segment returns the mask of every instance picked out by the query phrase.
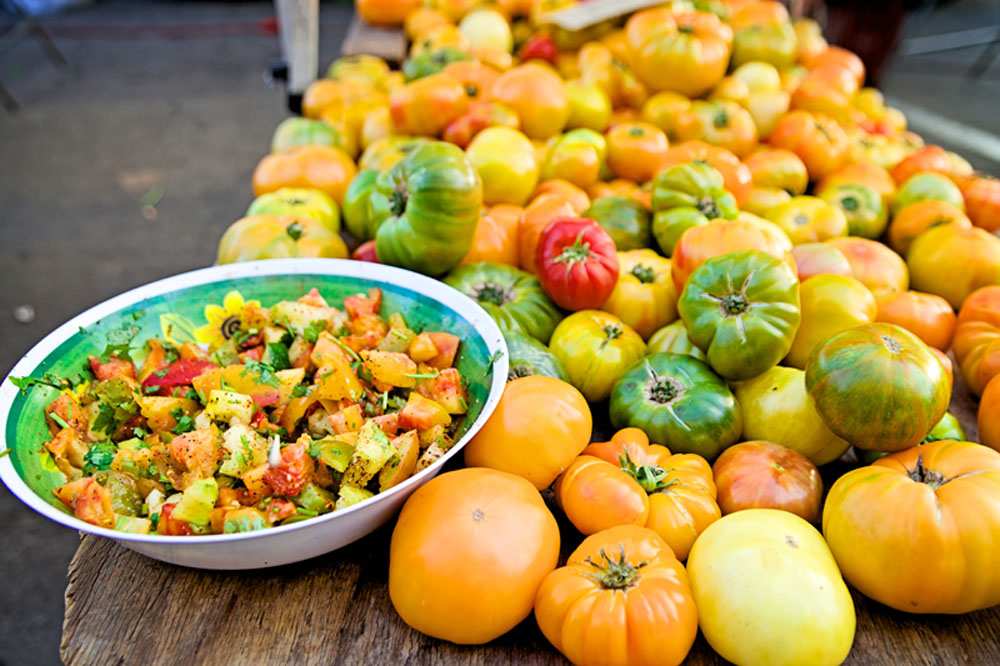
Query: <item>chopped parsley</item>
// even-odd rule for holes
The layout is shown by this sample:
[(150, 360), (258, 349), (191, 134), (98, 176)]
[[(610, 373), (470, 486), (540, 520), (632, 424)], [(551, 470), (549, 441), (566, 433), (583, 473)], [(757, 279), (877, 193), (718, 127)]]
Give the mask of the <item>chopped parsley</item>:
[(140, 439), (144, 439), (149, 433), (141, 427), (133, 427), (133, 436)]
[(440, 373), (437, 370), (432, 372), (420, 373), (410, 373), (403, 375), (409, 378), (418, 379), (433, 379), (438, 377)]
[(84, 463), (83, 470), (84, 474), (90, 475), (97, 471), (103, 471), (109, 469), (116, 453), (116, 448), (114, 444), (110, 442), (100, 442), (92, 445), (84, 455)]
[(182, 408), (179, 407), (171, 412), (171, 416), (175, 419), (176, 424), (172, 431), (174, 434), (179, 435), (195, 430), (195, 423), (194, 418), (184, 412)]
[(98, 383), (95, 393), (99, 401), (98, 414), (93, 423), (93, 430), (110, 435), (117, 431), (122, 425), (138, 413), (138, 406), (134, 398), (131, 386), (124, 379), (117, 378)]
[(244, 361), (244, 369), (242, 373), (244, 375), (251, 373), (255, 374), (259, 383), (266, 384), (276, 387), (280, 387), (280, 381), (275, 374), (275, 368), (268, 364), (263, 362), (251, 360)]
[(70, 426), (60, 415), (53, 411), (49, 413), (49, 417), (63, 429), (68, 429)]
[[(101, 359), (106, 362), (112, 357), (128, 361), (132, 361), (131, 357), (132, 343), (141, 330), (139, 326), (126, 322), (118, 328), (113, 329), (106, 334), (106, 345), (101, 355)], [(136, 319), (135, 315), (140, 313), (135, 313), (132, 319)]]
[(327, 328), (327, 324), (325, 320), (313, 320), (306, 328), (303, 332), (302, 336), (307, 342), (316, 343), (320, 334)]
[(277, 342), (267, 344), (266, 358), (271, 367), (276, 371), (283, 370), (291, 368), (291, 363), (289, 357), (289, 350), (284, 344)]
[(87, 380), (83, 374), (74, 375), (69, 377), (60, 377), (50, 373), (45, 373), (41, 378), (28, 376), (22, 377), (9, 376), (10, 382), (19, 389), (22, 394), (26, 394), (29, 389), (38, 386), (42, 386), (59, 390), (75, 388)]
[(295, 398), (299, 398), (304, 397), (309, 394), (309, 387), (303, 384), (299, 384), (292, 389), (291, 396)]

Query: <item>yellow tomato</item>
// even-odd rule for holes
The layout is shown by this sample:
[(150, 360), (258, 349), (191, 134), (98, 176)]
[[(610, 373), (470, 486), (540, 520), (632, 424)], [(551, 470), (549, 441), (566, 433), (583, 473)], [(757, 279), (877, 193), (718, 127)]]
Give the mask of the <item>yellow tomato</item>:
[(491, 127), (482, 131), (473, 139), (466, 152), (467, 157), (480, 176), (483, 182), (483, 201), (488, 205), (503, 203), (523, 205), (534, 190), (538, 180), (539, 169), (535, 157), (534, 145), (519, 131), (505, 127)]
[(747, 198), (742, 204), (742, 208), (746, 211), (758, 216), (766, 217), (777, 207), (791, 200), (791, 195), (783, 189), (772, 187), (755, 187), (751, 189)]
[(510, 26), (502, 14), (492, 9), (477, 9), (464, 16), (458, 26), (459, 30), (466, 39), (473, 49), (491, 49), (506, 52), (510, 52), (512, 48), (512, 36)]
[(817, 242), (848, 235), (848, 224), (846, 218), (840, 209), (817, 197), (803, 195), (794, 197), (789, 201), (773, 209), (767, 218), (783, 229), (794, 244)]
[(680, 136), (690, 135), (692, 124), (696, 121), (690, 112), (692, 104), (691, 100), (682, 94), (667, 91), (658, 93), (652, 96), (643, 104), (641, 114), (643, 120), (657, 126), (667, 134), (668, 139), (672, 141), (679, 140)]
[(710, 525), (697, 540), (689, 556), (687, 569), (699, 615), (699, 625), (707, 641), (724, 659), (739, 664), (766, 664), (770, 666), (840, 664), (846, 659), (853, 643), (856, 619), (852, 598), (829, 549), (819, 532), (803, 519), (789, 512), (773, 509), (748, 509), (730, 514)]
[(770, 136), (782, 116), (788, 111), (790, 103), (790, 97), (788, 93), (782, 90), (773, 90), (751, 94), (745, 105), (757, 129), (759, 137), (763, 139)]
[(851, 445), (833, 433), (824, 423), (806, 389), (804, 372), (796, 368), (777, 366), (754, 378), (735, 384), (734, 393), (740, 405), (744, 420), (743, 437), (748, 440), (762, 440), (774, 442), (796, 451), (809, 459), (816, 465), (826, 464), (838, 459)]
[(843, 330), (875, 321), (878, 310), (876, 299), (865, 285), (853, 277), (838, 275), (825, 274), (813, 276), (800, 285), (801, 323), (785, 362), (803, 370), (814, 347)]
[(748, 62), (736, 68), (730, 76), (745, 83), (751, 94), (770, 91), (776, 91), (781, 89), (781, 77), (778, 69), (769, 63), (761, 62)]
[(645, 354), (646, 346), (642, 338), (619, 318), (609, 313), (593, 310), (583, 310), (570, 315), (559, 324), (554, 332), (550, 342), (551, 351), (562, 363), (572, 384), (578, 388), (589, 401), (596, 402), (606, 399), (610, 395), (613, 385)]
[(566, 128), (588, 128), (602, 133), (607, 127), (612, 113), (611, 102), (602, 89), (595, 85), (578, 80), (566, 81), (565, 86), (569, 104), (569, 117), (566, 124)]
[(670, 260), (662, 257), (649, 248), (618, 252), (619, 276), (615, 287), (602, 309), (617, 316), (645, 339), (658, 329), (677, 319), (677, 292), (672, 280)]

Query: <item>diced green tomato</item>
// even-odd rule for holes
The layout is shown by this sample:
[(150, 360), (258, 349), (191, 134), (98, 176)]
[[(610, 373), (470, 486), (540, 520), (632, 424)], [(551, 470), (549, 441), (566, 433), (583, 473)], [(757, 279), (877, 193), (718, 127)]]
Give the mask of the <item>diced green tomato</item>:
[(286, 325), (295, 335), (301, 335), (315, 322), (323, 324), (325, 328), (330, 315), (330, 309), (294, 301), (282, 301), (272, 307), (270, 313), (272, 321)]
[(388, 438), (376, 422), (370, 420), (361, 429), (351, 460), (344, 473), (343, 484), (356, 486), (362, 488), (380, 471), (396, 452)]
[(129, 475), (114, 471), (99, 474), (99, 480), (110, 493), (112, 507), (115, 513), (124, 516), (136, 516), (140, 511), (142, 504), (142, 498), (137, 489), (135, 480)]
[(412, 475), (415, 469), (419, 453), (419, 440), (418, 433), (414, 430), (410, 430), (391, 441), (396, 453), (390, 461), (379, 473), (379, 485), (380, 491), (384, 491), (396, 485)]
[(215, 420), (229, 423), (234, 419), (238, 422), (248, 425), (253, 415), (254, 403), (251, 396), (233, 391), (217, 390), (211, 390), (206, 408), (206, 413)]
[(310, 453), (315, 452), (315, 458), (337, 472), (342, 473), (347, 469), (353, 455), (354, 447), (350, 443), (331, 437), (326, 437), (313, 443)]
[(183, 495), (171, 514), (174, 519), (183, 521), (196, 526), (206, 526), (210, 521), (210, 515), (218, 497), (218, 485), (214, 478), (199, 479), (184, 490)]
[(409, 348), (410, 343), (415, 339), (416, 333), (408, 328), (402, 328), (390, 327), (389, 331), (379, 344), (378, 350), (389, 352), (398, 352), (405, 353)]
[(114, 529), (119, 531), (142, 534), (148, 534), (151, 530), (151, 522), (149, 519), (122, 515), (117, 515)]
[(266, 523), (263, 514), (257, 509), (250, 507), (245, 507), (228, 512), (225, 517), (223, 527), (223, 533), (228, 534), (254, 531), (266, 528)]
[(350, 485), (345, 484), (340, 487), (337, 502), (336, 500), (335, 510), (341, 510), (353, 505), (361, 502), (373, 496), (373, 493), (365, 489)]
[(308, 483), (298, 497), (293, 498), (293, 502), (297, 505), (307, 510), (318, 514), (325, 513), (331, 510), (335, 503), (335, 499), (331, 493), (324, 489), (312, 483)]

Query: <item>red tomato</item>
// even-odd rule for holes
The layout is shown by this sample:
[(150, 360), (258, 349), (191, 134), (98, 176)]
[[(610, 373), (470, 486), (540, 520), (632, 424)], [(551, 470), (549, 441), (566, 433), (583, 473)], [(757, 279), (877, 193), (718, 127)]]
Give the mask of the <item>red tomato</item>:
[(619, 269), (615, 243), (605, 230), (592, 220), (583, 218), (557, 218), (546, 227), (538, 244), (536, 262), (539, 268), (541, 283), (545, 290), (559, 306), (571, 310), (597, 309), (608, 299), (617, 281)]
[(553, 40), (548, 34), (542, 33), (538, 33), (529, 38), (521, 47), (519, 55), (522, 61), (526, 62), (533, 59), (539, 59), (547, 61), (554, 64), (558, 56), (558, 49)]
[(270, 467), (264, 475), (264, 480), (267, 485), (272, 488), (275, 494), (288, 497), (298, 496), (312, 476), (314, 464), (312, 459), (309, 455), (307, 445), (303, 442), (284, 447), (281, 452), (281, 461), (279, 465)]
[(723, 514), (751, 508), (772, 508), (791, 512), (811, 522), (818, 522), (822, 492), (822, 480), (815, 465), (796, 451), (774, 443), (760, 440), (734, 445), (725, 450), (714, 463), (713, 470), (718, 491), (718, 502)]
[(175, 519), (171, 515), (177, 504), (164, 504), (161, 509), (159, 519), (157, 525), (157, 533), (161, 535), (180, 536), (185, 536), (193, 534), (190, 526), (187, 522)]
[(380, 263), (376, 253), (376, 244), (374, 240), (369, 240), (359, 246), (354, 251), (351, 256), (352, 259), (374, 263)]

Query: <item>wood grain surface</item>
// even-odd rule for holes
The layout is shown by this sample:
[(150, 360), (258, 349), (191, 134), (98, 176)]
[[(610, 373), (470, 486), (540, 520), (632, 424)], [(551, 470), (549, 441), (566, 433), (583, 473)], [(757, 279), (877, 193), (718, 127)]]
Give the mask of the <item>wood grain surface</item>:
[[(548, 645), (531, 617), (505, 636), (485, 646), (463, 647), (428, 638), (408, 628), (394, 612), (386, 590), (391, 524), (350, 546), (313, 560), (279, 568), (248, 572), (203, 572), (164, 564), (138, 555), (108, 540), (85, 536), (69, 568), (61, 656), (68, 666), (122, 664), (177, 666), (187, 664), (376, 664), (498, 664), (564, 664), (562, 657)], [(1000, 657), (1000, 606), (964, 616), (912, 616), (892, 610), (853, 592), (858, 616), (857, 634), (848, 663), (857, 665), (938, 664), (997, 664)], [(975, 405), (964, 386), (957, 385), (952, 406), (972, 441), (976, 438)], [(724, 663), (699, 635), (686, 663), (701, 665)], [(562, 522), (564, 557), (581, 539)], [(827, 484), (851, 465), (838, 463), (823, 469)], [(594, 413), (606, 413), (599, 404)]]

